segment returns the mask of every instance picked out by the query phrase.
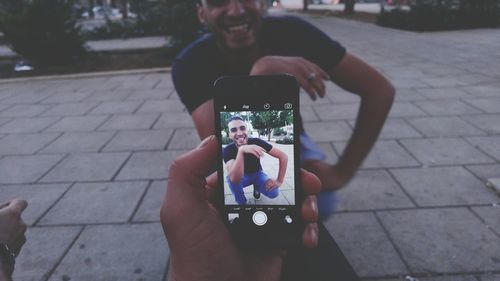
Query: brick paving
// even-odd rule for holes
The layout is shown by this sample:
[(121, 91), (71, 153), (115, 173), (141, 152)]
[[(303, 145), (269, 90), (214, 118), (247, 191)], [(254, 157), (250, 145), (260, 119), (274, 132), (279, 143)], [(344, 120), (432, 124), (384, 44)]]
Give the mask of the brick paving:
[[(396, 101), (380, 139), (355, 179), (339, 193), (341, 201), (338, 213), (324, 222), (359, 275), (365, 280), (393, 281), (410, 276), (427, 281), (500, 281), (500, 197), (486, 183), (488, 179), (500, 177), (500, 36), (500, 29), (486, 29), (418, 34), (382, 28), (367, 24), (324, 17), (309, 17), (312, 22), (384, 73), (397, 87)], [(189, 116), (176, 95), (168, 71), (63, 78), (11, 80), (0, 84), (0, 197), (2, 201), (17, 196), (26, 198), (30, 204), (23, 217), (30, 226), (27, 233), (28, 241), (18, 258), (14, 280), (163, 280), (167, 273), (169, 252), (159, 221), (159, 206), (165, 190), (166, 171), (174, 158), (198, 144), (197, 136)], [(301, 106), (306, 129), (327, 153), (330, 161), (337, 159), (351, 132), (359, 99), (332, 85), (328, 85), (326, 98), (313, 103), (304, 93)]]

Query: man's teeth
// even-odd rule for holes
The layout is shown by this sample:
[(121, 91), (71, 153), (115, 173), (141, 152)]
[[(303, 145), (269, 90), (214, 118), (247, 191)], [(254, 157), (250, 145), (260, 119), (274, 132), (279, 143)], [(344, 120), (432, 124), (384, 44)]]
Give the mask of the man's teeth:
[(229, 32), (246, 32), (248, 30), (249, 24), (240, 24), (242, 25), (237, 25), (231, 26), (228, 28)]

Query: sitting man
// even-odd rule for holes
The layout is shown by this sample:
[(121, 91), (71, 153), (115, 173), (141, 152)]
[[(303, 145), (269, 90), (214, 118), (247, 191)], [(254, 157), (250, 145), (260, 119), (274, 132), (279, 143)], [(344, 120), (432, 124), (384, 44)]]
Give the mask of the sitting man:
[[(253, 184), (254, 188), (254, 197), (256, 200), (260, 199), (260, 193), (264, 194), (267, 198), (276, 198), (279, 194), (279, 186), (282, 185), (287, 168), (288, 156), (282, 151), (268, 143), (258, 138), (249, 138), (247, 134), (247, 126), (241, 117), (235, 116), (228, 121), (229, 136), (234, 142), (226, 146), (223, 151), (223, 157), (228, 174), (227, 181), (236, 201), (239, 205), (243, 205), (247, 204), (247, 200), (244, 194), (243, 188)], [(279, 171), (276, 179), (270, 179), (262, 170), (260, 158), (264, 156), (264, 152), (274, 157), (279, 159)]]

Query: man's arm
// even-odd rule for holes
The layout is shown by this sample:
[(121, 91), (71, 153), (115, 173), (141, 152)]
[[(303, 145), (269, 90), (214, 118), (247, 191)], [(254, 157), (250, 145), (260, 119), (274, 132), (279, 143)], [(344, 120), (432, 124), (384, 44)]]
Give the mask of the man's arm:
[(344, 89), (361, 97), (361, 103), (353, 133), (347, 145), (336, 166), (339, 178), (344, 184), (351, 179), (375, 143), (387, 117), (394, 99), (395, 93), (395, 89), (388, 80), (377, 71), (363, 61), (351, 54), (347, 53), (336, 67), (330, 72), (330, 76), (333, 82)]
[(264, 151), (265, 151), (262, 147), (255, 145), (249, 144), (251, 145), (244, 145), (238, 148), (237, 157), (233, 160), (229, 160), (226, 164), (226, 166), (230, 180), (235, 183), (238, 183), (244, 175), (244, 154), (247, 153), (252, 154), (258, 158), (264, 156)]
[(279, 186), (283, 183), (286, 172), (288, 160), (288, 157), (284, 152), (279, 149), (275, 147), (273, 147), (268, 153), (272, 156), (279, 159), (279, 168), (278, 175), (276, 180), (279, 182)]

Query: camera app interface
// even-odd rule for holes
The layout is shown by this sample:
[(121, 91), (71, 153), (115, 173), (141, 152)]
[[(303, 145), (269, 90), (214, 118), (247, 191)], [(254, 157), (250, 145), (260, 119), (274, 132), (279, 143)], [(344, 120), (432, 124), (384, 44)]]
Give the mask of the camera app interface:
[(226, 206), (234, 206), (237, 211), (238, 207), (292, 206), (296, 204), (295, 191), (294, 142), (294, 115), (291, 104), (287, 103), (279, 110), (271, 108), (267, 103), (263, 105), (263, 110), (229, 111), (220, 112), (224, 190), (224, 201)]

